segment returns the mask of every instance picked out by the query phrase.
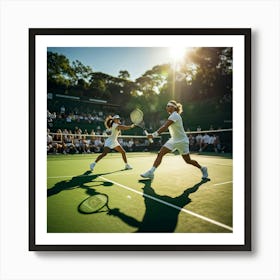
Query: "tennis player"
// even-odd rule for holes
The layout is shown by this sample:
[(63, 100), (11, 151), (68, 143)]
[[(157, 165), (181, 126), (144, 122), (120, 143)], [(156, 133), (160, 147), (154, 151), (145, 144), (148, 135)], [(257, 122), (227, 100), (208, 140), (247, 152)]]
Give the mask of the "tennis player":
[(111, 149), (113, 149), (121, 153), (122, 155), (123, 160), (125, 164), (125, 170), (128, 170), (133, 168), (128, 164), (125, 150), (123, 148), (120, 144), (117, 139), (120, 134), (121, 129), (122, 130), (126, 130), (130, 129), (134, 127), (134, 124), (130, 125), (131, 126), (122, 125), (120, 120), (120, 116), (118, 115), (114, 115), (116, 116), (108, 116), (105, 121), (105, 124), (106, 128), (111, 130), (111, 133), (109, 137), (105, 140), (103, 152), (98, 156), (94, 162), (90, 164), (90, 168), (93, 172), (95, 166), (97, 163), (99, 161), (109, 153)]
[(181, 155), (186, 163), (194, 166), (201, 170), (202, 174), (202, 179), (208, 179), (208, 174), (207, 167), (202, 167), (197, 161), (190, 159), (189, 148), (189, 140), (185, 132), (183, 125), (182, 119), (180, 115), (182, 112), (182, 105), (173, 100), (172, 100), (167, 103), (166, 109), (170, 116), (163, 126), (153, 133), (148, 135), (148, 138), (158, 137), (157, 136), (168, 129), (170, 133), (171, 137), (161, 148), (153, 165), (151, 169), (140, 175), (144, 178), (153, 179), (154, 177), (154, 173), (156, 169), (161, 163), (163, 156), (170, 152), (174, 150), (178, 150)]

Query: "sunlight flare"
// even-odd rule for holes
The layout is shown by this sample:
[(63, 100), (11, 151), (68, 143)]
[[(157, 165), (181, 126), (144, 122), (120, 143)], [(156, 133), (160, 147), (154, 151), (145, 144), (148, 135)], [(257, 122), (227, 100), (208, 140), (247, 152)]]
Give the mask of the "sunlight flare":
[(181, 60), (185, 57), (187, 52), (187, 48), (183, 47), (179, 47), (173, 46), (175, 47), (170, 47), (169, 50), (170, 56), (173, 60), (173, 61), (177, 62)]

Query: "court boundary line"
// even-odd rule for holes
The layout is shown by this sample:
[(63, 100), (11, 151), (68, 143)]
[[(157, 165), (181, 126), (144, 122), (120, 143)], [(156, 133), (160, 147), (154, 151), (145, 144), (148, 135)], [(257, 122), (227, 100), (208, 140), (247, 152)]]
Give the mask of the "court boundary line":
[[(110, 182), (116, 185), (125, 189), (133, 192), (158, 202), (166, 205), (175, 209), (186, 213), (195, 217), (203, 220), (213, 224), (220, 227), (224, 228), (230, 231), (233, 231), (233, 228), (220, 222), (216, 221), (212, 219), (196, 213), (192, 211), (179, 207), (173, 204), (169, 203), (165, 201), (146, 194), (124, 185), (114, 181), (106, 178), (103, 176), (97, 176), (101, 179), (105, 181)], [(47, 177), (47, 179), (68, 178), (75, 177), (77, 176), (73, 176), (67, 175), (69, 176), (57, 176)], [(214, 186), (232, 183), (232, 181), (227, 181), (221, 183), (213, 184)], [(87, 177), (91, 175), (89, 175), (82, 175), (78, 177)]]
[(213, 184), (215, 186), (223, 185), (226, 184), (233, 183), (233, 181), (227, 181), (225, 182)]
[(119, 183), (112, 180), (106, 178), (102, 176), (100, 176), (98, 177), (108, 182), (110, 182), (119, 186), (125, 189), (129, 190), (133, 192), (141, 195), (158, 202), (164, 204), (177, 210), (182, 211), (186, 213), (196, 217), (213, 224), (220, 227), (224, 228), (228, 230), (233, 231), (233, 228), (229, 226), (214, 220), (204, 216), (191, 211), (177, 206), (173, 204), (169, 203), (165, 201), (146, 194), (138, 191), (134, 189)]

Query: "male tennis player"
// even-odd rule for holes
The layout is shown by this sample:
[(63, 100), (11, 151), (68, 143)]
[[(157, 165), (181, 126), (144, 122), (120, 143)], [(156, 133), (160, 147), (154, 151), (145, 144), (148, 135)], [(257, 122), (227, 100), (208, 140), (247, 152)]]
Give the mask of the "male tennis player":
[(148, 138), (158, 137), (157, 136), (168, 129), (170, 133), (171, 137), (161, 148), (153, 165), (151, 169), (140, 175), (144, 178), (153, 179), (154, 177), (154, 172), (161, 162), (164, 155), (174, 150), (178, 150), (187, 164), (190, 164), (200, 169), (202, 173), (202, 179), (207, 179), (208, 175), (207, 168), (201, 166), (197, 161), (190, 159), (189, 148), (189, 140), (185, 132), (183, 125), (182, 119), (180, 115), (182, 112), (182, 105), (173, 100), (172, 100), (167, 103), (166, 109), (170, 116), (163, 126), (153, 133), (148, 135)]
[(111, 149), (114, 149), (122, 154), (123, 161), (125, 162), (125, 170), (128, 170), (133, 168), (128, 164), (125, 150), (123, 148), (120, 144), (117, 139), (120, 134), (121, 129), (122, 130), (127, 130), (132, 128), (136, 125), (133, 124), (129, 126), (123, 125), (121, 123), (119, 114), (114, 116), (108, 116), (105, 121), (105, 124), (106, 128), (110, 129), (111, 133), (107, 139), (105, 140), (103, 152), (98, 156), (94, 162), (90, 164), (90, 168), (93, 172), (95, 166), (97, 163), (99, 161), (109, 153)]

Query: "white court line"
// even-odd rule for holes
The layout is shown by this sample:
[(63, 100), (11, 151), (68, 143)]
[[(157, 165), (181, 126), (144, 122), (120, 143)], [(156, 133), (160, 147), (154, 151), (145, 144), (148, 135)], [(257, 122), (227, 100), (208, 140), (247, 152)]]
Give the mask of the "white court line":
[[(119, 183), (112, 180), (110, 180), (102, 176), (97, 176), (101, 179), (105, 181), (110, 182), (123, 188), (129, 190), (142, 196), (144, 196), (153, 200), (161, 203), (176, 209), (179, 210), (196, 217), (208, 222), (232, 231), (233, 231), (233, 228), (229, 226), (206, 217), (186, 209), (177, 206), (160, 199), (154, 197), (143, 193), (138, 191), (134, 189)], [(78, 177), (86, 177), (91, 176), (93, 175), (88, 175), (74, 176), (68, 175), (70, 176), (58, 176), (46, 177), (49, 179), (63, 178)], [(226, 184), (233, 182), (231, 181), (227, 181), (229, 182), (224, 182), (216, 184), (213, 184), (214, 186)]]
[(218, 183), (216, 184), (212, 184), (215, 186), (227, 184), (234, 182), (232, 181), (228, 181), (226, 182)]
[(108, 179), (102, 176), (98, 177), (108, 182), (110, 182), (119, 186), (123, 188), (131, 191), (156, 201), (171, 207), (184, 212), (201, 219), (218, 226), (222, 227), (231, 231), (233, 231), (233, 228), (229, 226), (211, 219), (193, 212), (177, 206), (160, 199), (154, 197), (138, 191), (129, 187), (114, 181)]
[(213, 163), (213, 165), (218, 165), (223, 166), (232, 167), (232, 164), (225, 164), (217, 163)]

